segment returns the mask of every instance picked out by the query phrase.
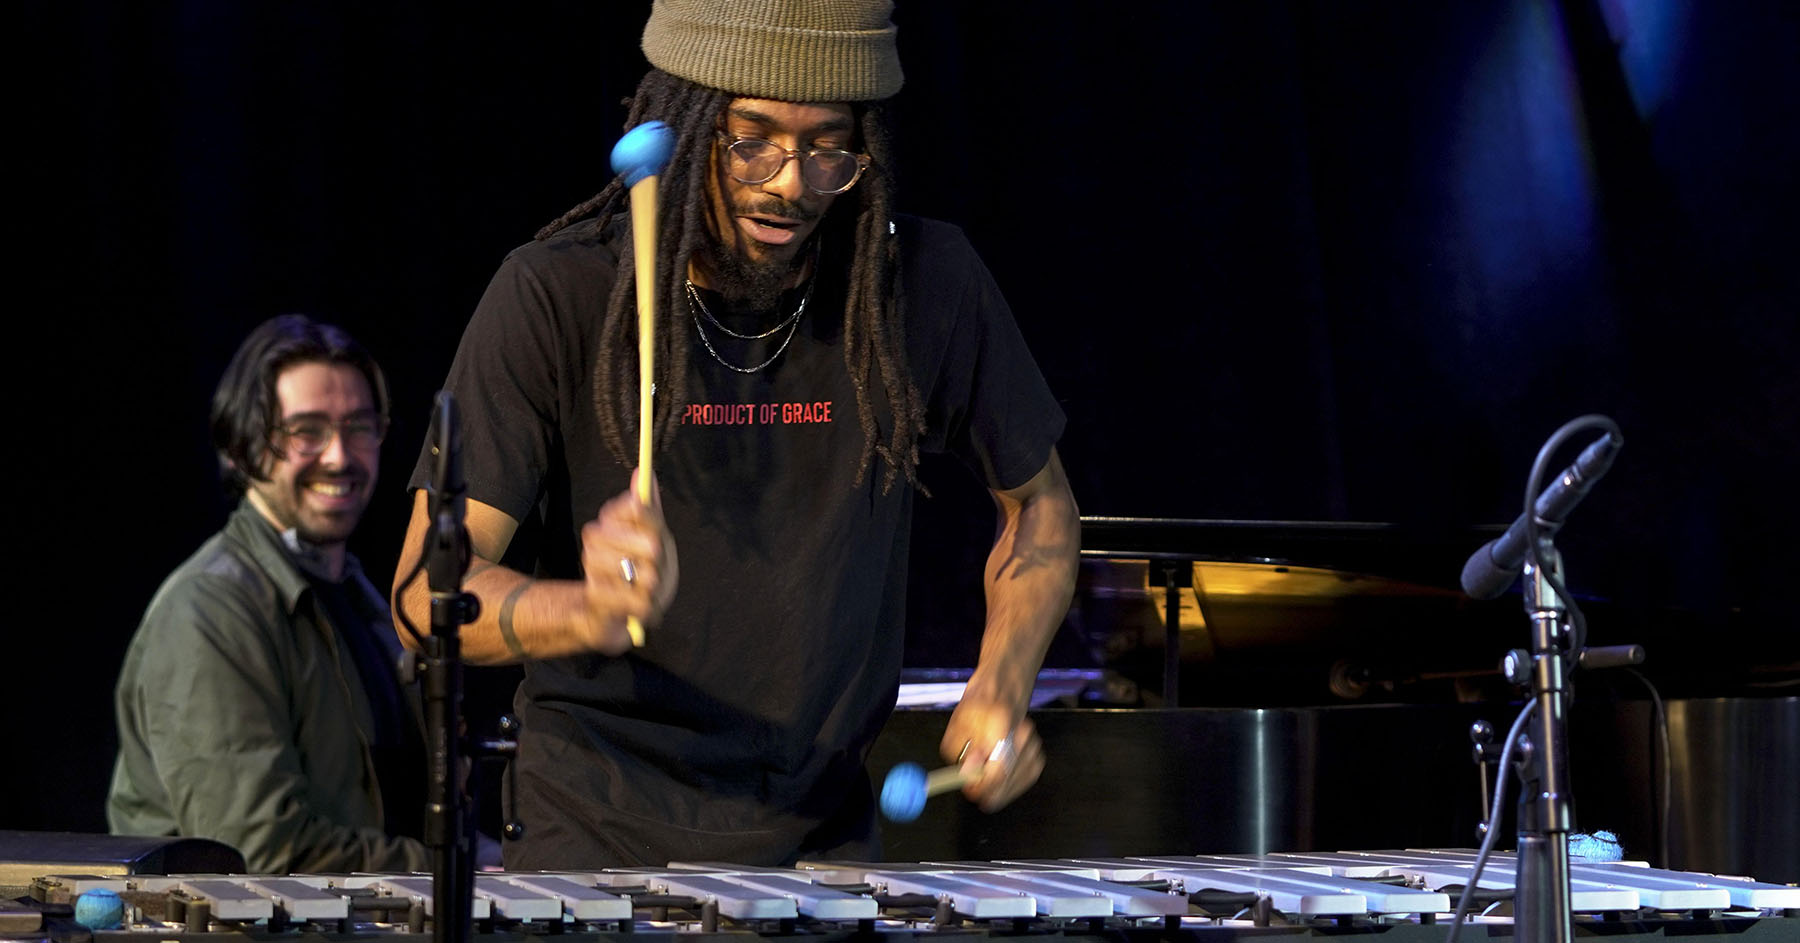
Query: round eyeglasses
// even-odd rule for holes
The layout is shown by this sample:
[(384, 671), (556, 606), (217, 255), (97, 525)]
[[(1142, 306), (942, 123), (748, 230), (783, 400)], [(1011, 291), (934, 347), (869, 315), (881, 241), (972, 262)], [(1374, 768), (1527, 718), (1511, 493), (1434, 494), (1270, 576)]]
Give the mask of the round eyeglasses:
[(869, 156), (839, 149), (786, 149), (764, 139), (744, 138), (734, 139), (721, 134), (720, 139), (727, 153), (727, 171), (734, 180), (747, 185), (763, 184), (775, 178), (790, 159), (800, 159), (801, 181), (816, 194), (835, 194), (844, 192), (853, 187), (873, 161)]
[(287, 421), (277, 428), (278, 441), (284, 449), (300, 457), (314, 457), (326, 451), (334, 437), (340, 438), (346, 449), (365, 450), (380, 446), (388, 429), (388, 419), (382, 416), (360, 416), (333, 422), (323, 418), (305, 417)]

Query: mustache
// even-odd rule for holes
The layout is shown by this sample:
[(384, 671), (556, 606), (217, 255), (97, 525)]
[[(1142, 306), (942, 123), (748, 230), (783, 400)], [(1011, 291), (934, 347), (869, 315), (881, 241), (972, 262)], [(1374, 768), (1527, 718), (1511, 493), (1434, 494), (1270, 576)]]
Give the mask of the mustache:
[(786, 218), (808, 223), (816, 222), (824, 213), (818, 210), (809, 210), (796, 203), (788, 201), (778, 196), (768, 195), (761, 198), (752, 199), (739, 204), (736, 215), (757, 215)]
[(335, 483), (364, 483), (370, 479), (367, 469), (360, 463), (351, 463), (335, 470), (317, 470), (303, 476), (299, 483), (303, 484), (315, 481)]

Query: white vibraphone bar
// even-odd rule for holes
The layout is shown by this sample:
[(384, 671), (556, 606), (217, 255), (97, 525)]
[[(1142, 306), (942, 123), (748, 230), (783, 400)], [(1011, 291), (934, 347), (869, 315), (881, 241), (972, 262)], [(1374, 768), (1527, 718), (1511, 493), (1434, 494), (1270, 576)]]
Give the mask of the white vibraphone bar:
[[(483, 873), (476, 876), (471, 913), (478, 936), (733, 933), (759, 937), (885, 936), (914, 938), (937, 933), (1053, 931), (1063, 935), (1186, 937), (1199, 942), (1248, 935), (1331, 933), (1349, 925), (1397, 943), (1442, 940), (1459, 891), (1472, 874), (1473, 852), (1449, 850), (1367, 852), (1170, 856), (905, 863), (803, 862), (797, 868), (754, 868), (707, 862), (597, 871)], [(432, 878), (422, 873), (270, 876), (42, 876), (31, 887), (49, 922), (87, 891), (112, 890), (128, 904), (122, 927), (95, 930), (96, 943), (184, 941), (201, 932), (255, 931), (261, 941), (316, 934), (419, 937), (433, 914)], [(1679, 932), (1688, 943), (1800, 942), (1800, 887), (1575, 859), (1570, 869), (1577, 935), (1605, 933), (1609, 943), (1657, 939)], [(1477, 887), (1503, 898), (1513, 885), (1516, 861), (1501, 853), (1489, 861)], [(1505, 900), (1473, 915), (1486, 941), (1511, 939)]]

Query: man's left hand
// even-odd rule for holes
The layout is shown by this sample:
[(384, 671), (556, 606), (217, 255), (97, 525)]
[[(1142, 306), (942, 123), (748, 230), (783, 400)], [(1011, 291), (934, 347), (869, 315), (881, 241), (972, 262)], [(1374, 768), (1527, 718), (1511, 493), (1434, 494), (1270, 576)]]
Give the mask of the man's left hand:
[(940, 749), (945, 759), (968, 773), (980, 773), (962, 789), (965, 796), (985, 812), (994, 812), (1007, 805), (1035, 783), (1044, 768), (1045, 756), (1032, 721), (1010, 705), (966, 694), (951, 716)]

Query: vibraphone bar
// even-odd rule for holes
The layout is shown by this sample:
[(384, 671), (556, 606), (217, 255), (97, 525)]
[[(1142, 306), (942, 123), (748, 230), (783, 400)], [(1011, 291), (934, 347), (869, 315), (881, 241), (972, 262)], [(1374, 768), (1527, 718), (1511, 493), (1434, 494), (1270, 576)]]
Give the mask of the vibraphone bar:
[[(1385, 943), (1443, 940), (1457, 898), (1473, 871), (1474, 853), (1452, 850), (921, 863), (803, 862), (793, 870), (706, 863), (600, 871), (482, 873), (476, 877), (472, 915), (479, 940), (539, 935), (594, 939), (663, 934), (684, 938), (912, 939), (949, 934), (1045, 934), (1092, 939), (1182, 938), (1199, 943), (1277, 936), (1376, 935)], [(8, 938), (79, 941), (87, 932), (69, 919), (80, 894), (110, 890), (124, 902), (121, 926), (91, 931), (94, 943), (218, 943), (221, 933), (262, 941), (382, 938), (421, 939), (432, 918), (431, 878), (427, 875), (157, 876), (88, 876), (65, 874), (37, 878), (27, 901), (44, 919), (34, 931), (0, 930)], [(1800, 887), (1650, 868), (1641, 863), (1575, 861), (1571, 868), (1575, 933), (1618, 943), (1683, 938), (1686, 943), (1793, 943), (1800, 938)], [(1484, 905), (1470, 916), (1464, 940), (1511, 941), (1510, 900), (1516, 862), (1510, 855), (1495, 855), (1476, 888)]]

